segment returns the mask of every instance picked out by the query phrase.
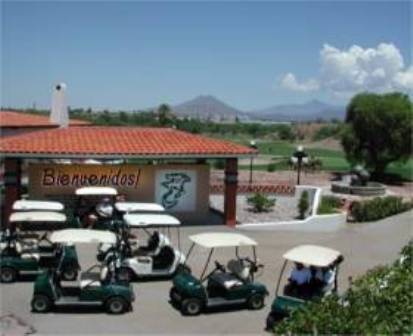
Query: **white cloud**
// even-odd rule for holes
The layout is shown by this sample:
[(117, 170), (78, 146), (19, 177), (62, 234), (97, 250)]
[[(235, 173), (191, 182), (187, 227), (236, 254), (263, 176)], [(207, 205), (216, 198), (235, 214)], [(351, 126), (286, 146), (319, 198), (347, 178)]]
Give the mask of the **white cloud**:
[(399, 90), (408, 93), (413, 94), (413, 67), (405, 67), (403, 58), (399, 50), (394, 44), (382, 43), (375, 48), (365, 48), (355, 45), (346, 50), (341, 50), (331, 45), (325, 44), (320, 51), (320, 67), (318, 79), (311, 79), (298, 83), (294, 74), (290, 73), (286, 74), (281, 81), (281, 86), (291, 90), (305, 92), (318, 89), (323, 89), (338, 96), (347, 97), (361, 91), (384, 92)]
[(314, 91), (319, 89), (319, 85), (317, 81), (312, 79), (306, 80), (308, 81), (298, 82), (294, 74), (290, 73), (287, 73), (281, 80), (281, 86), (287, 89), (289, 89), (295, 91), (307, 92)]

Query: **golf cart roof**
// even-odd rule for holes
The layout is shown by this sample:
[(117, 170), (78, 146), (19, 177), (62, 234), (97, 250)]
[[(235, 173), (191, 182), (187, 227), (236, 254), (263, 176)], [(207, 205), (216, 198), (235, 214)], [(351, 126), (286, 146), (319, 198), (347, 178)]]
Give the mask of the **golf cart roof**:
[(54, 222), (52, 223), (61, 222), (66, 222), (66, 215), (65, 215), (61, 213), (48, 211), (29, 211), (27, 212), (16, 212), (11, 214), (9, 220), (11, 222)]
[(196, 244), (207, 248), (228, 247), (253, 246), (257, 245), (256, 241), (244, 235), (236, 233), (222, 233), (216, 232), (218, 233), (203, 233), (190, 236), (189, 239)]
[(181, 222), (176, 218), (170, 215), (162, 214), (127, 214), (123, 216), (123, 217), (126, 224), (132, 227), (149, 227), (154, 226), (158, 227), (167, 226), (180, 226)]
[(80, 196), (89, 195), (100, 195), (105, 196), (103, 195), (111, 196), (115, 196), (118, 194), (116, 189), (115, 189), (111, 187), (81, 187), (83, 188), (76, 189), (75, 194)]
[(332, 264), (341, 256), (340, 252), (332, 249), (320, 246), (312, 245), (300, 245), (286, 252), (283, 256), (284, 259), (291, 261), (300, 263), (311, 266), (326, 267)]
[(115, 207), (118, 211), (123, 212), (161, 212), (166, 211), (164, 207), (156, 203), (148, 203), (126, 202), (117, 202), (116, 204), (115, 202)]
[(66, 229), (64, 230), (54, 231), (50, 236), (50, 241), (54, 243), (99, 243), (116, 244), (116, 236), (113, 232), (87, 229)]
[(54, 201), (48, 201), (26, 200), (19, 200), (14, 202), (13, 206), (13, 210), (20, 211), (24, 210), (27, 211), (34, 210), (55, 211), (60, 211), (64, 210), (64, 206), (62, 203)]

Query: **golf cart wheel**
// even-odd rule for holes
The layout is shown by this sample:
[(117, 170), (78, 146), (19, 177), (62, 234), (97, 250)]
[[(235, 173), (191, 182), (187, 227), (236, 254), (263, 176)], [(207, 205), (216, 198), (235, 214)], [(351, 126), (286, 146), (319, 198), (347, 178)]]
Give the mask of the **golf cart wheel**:
[(127, 304), (123, 298), (121, 297), (111, 297), (106, 303), (106, 309), (108, 313), (113, 314), (120, 314), (126, 311), (127, 309)]
[(187, 299), (182, 302), (182, 306), (181, 308), (184, 315), (194, 316), (200, 314), (202, 309), (202, 304), (200, 300), (195, 298), (190, 298), (192, 299)]
[(69, 281), (73, 281), (77, 279), (78, 273), (76, 268), (72, 267), (69, 266), (63, 270), (62, 275), (63, 280)]
[(264, 296), (261, 294), (254, 294), (249, 298), (247, 303), (249, 309), (256, 310), (263, 308), (264, 304)]
[(51, 306), (51, 301), (47, 296), (43, 295), (35, 295), (31, 303), (32, 309), (34, 312), (43, 313), (44, 313), (50, 310)]
[(10, 267), (2, 267), (0, 271), (0, 276), (1, 282), (6, 283), (11, 283), (15, 281), (17, 277), (17, 271), (14, 269)]
[(284, 317), (284, 316), (280, 314), (273, 311), (269, 313), (266, 320), (266, 326), (265, 330), (268, 331), (273, 331), (274, 328), (277, 322), (281, 321)]
[(122, 281), (129, 282), (133, 279), (133, 275), (132, 272), (129, 268), (125, 267), (121, 267), (118, 272), (118, 280)]

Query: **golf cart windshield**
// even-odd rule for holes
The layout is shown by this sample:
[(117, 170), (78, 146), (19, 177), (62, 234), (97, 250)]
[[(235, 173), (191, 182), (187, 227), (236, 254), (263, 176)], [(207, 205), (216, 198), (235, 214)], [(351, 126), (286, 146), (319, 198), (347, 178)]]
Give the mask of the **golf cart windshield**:
[(161, 212), (166, 211), (164, 207), (156, 203), (147, 203), (127, 202), (118, 202), (114, 204), (117, 211), (126, 213), (141, 212)]
[(109, 187), (84, 187), (77, 189), (75, 192), (76, 195), (81, 196), (89, 196), (87, 195), (94, 196), (115, 196), (118, 194), (116, 189)]
[(13, 210), (18, 211), (32, 211), (36, 210), (43, 211), (62, 211), (64, 210), (64, 206), (62, 203), (53, 201), (46, 201), (26, 200), (19, 200), (14, 202), (13, 206)]
[(54, 243), (99, 243), (115, 245), (117, 241), (116, 235), (114, 233), (107, 231), (103, 231), (87, 229), (67, 229), (53, 232), (50, 237), (50, 241)]

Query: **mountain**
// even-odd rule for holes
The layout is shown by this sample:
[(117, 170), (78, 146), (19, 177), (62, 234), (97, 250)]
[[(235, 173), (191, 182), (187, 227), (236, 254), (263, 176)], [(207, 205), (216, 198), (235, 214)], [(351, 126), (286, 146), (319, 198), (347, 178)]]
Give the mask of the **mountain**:
[(232, 107), (211, 95), (201, 95), (188, 101), (172, 107), (173, 113), (180, 117), (185, 117), (196, 118), (204, 120), (223, 121), (234, 121), (236, 117), (245, 116), (245, 113), (233, 107)]
[(344, 120), (345, 114), (345, 107), (327, 104), (318, 100), (313, 100), (306, 103), (300, 104), (291, 104), (277, 105), (263, 109), (252, 111), (248, 113), (249, 117), (252, 119), (279, 121), (311, 121), (319, 119), (329, 120), (334, 119)]

